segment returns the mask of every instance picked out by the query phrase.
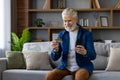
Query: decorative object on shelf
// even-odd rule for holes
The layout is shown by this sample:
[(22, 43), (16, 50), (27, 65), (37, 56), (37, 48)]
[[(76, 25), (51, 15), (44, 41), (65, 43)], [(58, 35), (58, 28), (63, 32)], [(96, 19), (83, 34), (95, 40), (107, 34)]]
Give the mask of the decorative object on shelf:
[(112, 43), (112, 40), (104, 40), (105, 43)]
[(31, 34), (27, 28), (25, 28), (22, 33), (22, 36), (20, 38), (15, 34), (17, 33), (12, 32), (11, 35), (11, 43), (10, 41), (11, 46), (11, 50), (14, 51), (22, 51), (23, 45), (24, 43), (32, 41), (31, 40)]
[(50, 9), (49, 6), (49, 0), (46, 0), (43, 6), (43, 9)]
[(97, 19), (95, 22), (95, 27), (98, 27), (99, 25), (99, 21)]
[(120, 2), (119, 0), (115, 7), (116, 8), (120, 8)]
[(96, 11), (94, 14), (93, 12), (93, 15), (95, 19), (95, 27), (98, 27), (99, 25), (99, 20), (98, 19), (99, 15)]
[(93, 9), (94, 8), (100, 8), (99, 0), (92, 0)]
[(82, 26), (84, 26), (84, 23), (83, 18), (80, 18), (79, 20), (79, 24)]
[(90, 19), (86, 18), (84, 20), (84, 25), (85, 27), (89, 26), (89, 20)]
[(66, 8), (66, 0), (58, 0), (58, 8), (62, 9), (65, 8)]
[(87, 18), (81, 18), (79, 21), (80, 25), (85, 27), (89, 26), (89, 19)]
[(101, 27), (102, 26), (109, 26), (108, 23), (108, 17), (106, 16), (100, 16)]
[(37, 27), (43, 27), (41, 26), (45, 25), (45, 22), (44, 24), (43, 19), (39, 18), (37, 18), (34, 22)]

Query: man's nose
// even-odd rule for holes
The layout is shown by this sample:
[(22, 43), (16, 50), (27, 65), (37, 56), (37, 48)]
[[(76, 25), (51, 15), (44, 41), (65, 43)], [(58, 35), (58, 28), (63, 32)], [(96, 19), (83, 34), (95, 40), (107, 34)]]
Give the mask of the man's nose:
[(66, 22), (66, 25), (69, 25), (69, 22)]

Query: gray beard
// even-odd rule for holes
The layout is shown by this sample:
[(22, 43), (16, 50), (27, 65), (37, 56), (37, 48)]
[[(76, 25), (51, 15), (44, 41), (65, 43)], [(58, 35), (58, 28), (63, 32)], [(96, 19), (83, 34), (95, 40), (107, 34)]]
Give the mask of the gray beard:
[(66, 31), (71, 32), (75, 31), (77, 26), (75, 23), (70, 30), (70, 28), (66, 28), (65, 26), (65, 29)]

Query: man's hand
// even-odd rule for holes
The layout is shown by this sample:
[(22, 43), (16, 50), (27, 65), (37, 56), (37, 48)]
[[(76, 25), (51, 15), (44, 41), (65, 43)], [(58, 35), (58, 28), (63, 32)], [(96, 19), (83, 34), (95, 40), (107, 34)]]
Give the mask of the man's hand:
[(85, 47), (81, 45), (77, 45), (75, 48), (75, 51), (79, 54), (86, 55), (87, 52), (85, 48), (83, 48)]
[(57, 52), (58, 52), (59, 48), (59, 41), (55, 40), (53, 42), (52, 40), (52, 45), (51, 45), (54, 51)]

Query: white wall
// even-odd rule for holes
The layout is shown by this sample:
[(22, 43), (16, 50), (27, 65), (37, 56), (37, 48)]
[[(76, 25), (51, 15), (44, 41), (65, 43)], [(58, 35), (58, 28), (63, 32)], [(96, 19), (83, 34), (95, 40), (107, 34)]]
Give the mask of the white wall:
[(11, 8), (10, 10), (11, 6), (10, 3), (11, 5), (11, 1), (9, 0), (0, 0), (0, 12), (1, 10), (0, 15), (0, 37), (1, 35), (0, 40), (0, 50), (2, 50), (2, 52), (0, 52), (0, 57), (4, 57), (5, 56), (5, 52), (6, 50), (10, 50), (10, 44), (9, 43), (10, 39), (11, 25)]
[(4, 0), (4, 5), (5, 3), (4, 7), (5, 11), (3, 12), (5, 12), (4, 16), (5, 20), (4, 18), (5, 24), (4, 22), (5, 26), (3, 27), (7, 28), (5, 30), (5, 44), (6, 42), (5, 46), (6, 50), (10, 49), (10, 44), (7, 42), (10, 41), (11, 37), (10, 39), (11, 27), (11, 0)]

